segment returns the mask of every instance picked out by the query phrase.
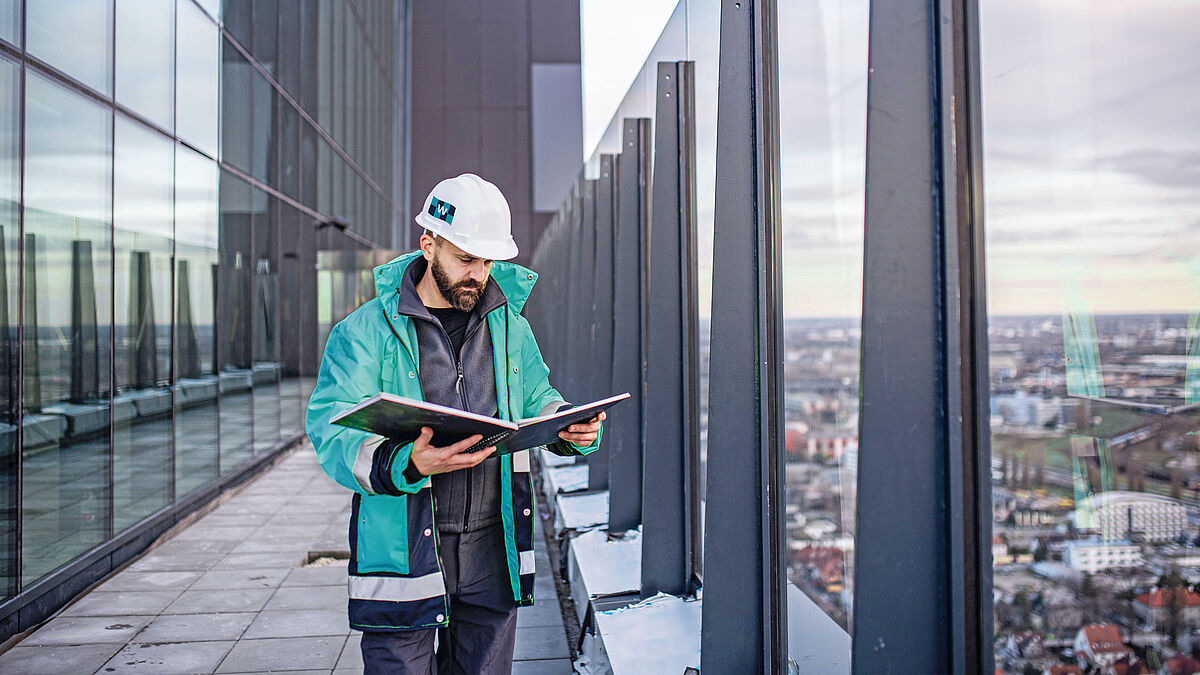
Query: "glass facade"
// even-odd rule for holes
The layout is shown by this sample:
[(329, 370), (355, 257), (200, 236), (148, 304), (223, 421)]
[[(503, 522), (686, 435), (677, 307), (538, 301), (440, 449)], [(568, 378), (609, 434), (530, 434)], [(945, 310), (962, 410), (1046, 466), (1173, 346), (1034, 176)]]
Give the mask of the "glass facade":
[(784, 426), (788, 578), (846, 630), (851, 620), (856, 502), (863, 255), (866, 123), (867, 26), (868, 2), (855, 2), (781, 3), (778, 9), (779, 50), (780, 108), (780, 172), (783, 286)]
[(1200, 556), (1196, 513), (1200, 507), (1200, 408), (1200, 230), (1197, 226), (1200, 186), (1195, 177), (1200, 139), (1194, 120), (1199, 112), (1196, 32), (1200, 9), (1193, 3), (1166, 0), (1147, 3), (982, 2), (980, 22), (986, 161), (992, 450), (995, 589), (995, 647), (998, 668), (1014, 673), (1103, 658), (1077, 639), (1088, 632), (1115, 635), (1110, 655), (1159, 667), (1176, 652), (1197, 653)]
[(222, 37), (220, 2), (118, 0), (0, 2), (0, 36), (7, 54), (0, 66), (0, 382), (0, 603), (127, 533), (156, 527), (171, 506), (220, 485), (303, 432), (303, 414), (319, 358), (316, 264), (318, 249), (341, 250), (359, 245), (335, 230), (315, 226), (336, 216), (380, 249), (395, 247), (398, 197), (393, 148), (402, 147), (403, 5), (379, 4), (359, 23), (345, 3), (298, 2), (296, 11), (284, 11), (274, 3), (228, 3)]

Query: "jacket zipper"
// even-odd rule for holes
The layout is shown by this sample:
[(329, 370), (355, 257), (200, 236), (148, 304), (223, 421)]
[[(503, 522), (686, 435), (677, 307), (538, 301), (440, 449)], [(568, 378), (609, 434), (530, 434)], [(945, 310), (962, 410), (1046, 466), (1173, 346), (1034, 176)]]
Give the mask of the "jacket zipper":
[[(453, 344), (439, 320), (439, 328), (448, 348), (455, 358), (457, 378), (455, 387), (460, 399), (462, 410), (470, 412), (465, 387), (465, 381), (461, 356), (461, 352), (456, 353)], [(473, 484), (472, 472), (468, 469), (465, 473), (464, 479), (466, 483), (465, 497), (462, 512), (462, 525), (465, 531), (468, 525)], [(463, 345), (464, 349), (469, 340), (479, 331), (481, 326), (485, 323), (487, 314), (484, 314), (463, 338)]]

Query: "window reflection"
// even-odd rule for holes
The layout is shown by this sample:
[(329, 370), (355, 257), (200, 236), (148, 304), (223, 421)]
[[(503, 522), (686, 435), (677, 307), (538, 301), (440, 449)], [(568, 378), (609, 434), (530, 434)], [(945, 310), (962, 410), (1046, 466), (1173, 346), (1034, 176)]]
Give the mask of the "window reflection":
[(17, 555), (16, 521), (18, 493), (17, 478), (17, 427), (20, 411), (18, 382), (20, 353), (18, 339), (20, 301), (18, 200), (20, 175), (18, 162), (19, 132), (18, 91), (18, 67), (10, 61), (0, 59), (0, 600), (13, 595), (17, 589), (16, 569)]
[(217, 154), (219, 84), (220, 72), (220, 35), (216, 26), (189, 0), (177, 0), (176, 101), (176, 133), (183, 139), (197, 148), (215, 158)]
[(181, 497), (215, 478), (218, 473), (218, 364), (215, 308), (218, 276), (218, 190), (219, 170), (215, 162), (183, 147), (177, 147), (175, 170), (175, 362), (174, 405), (176, 496)]
[(27, 75), (24, 267), (24, 345), (22, 540), (24, 581), (36, 580), (109, 536), (109, 450), (112, 266), (110, 249), (111, 187), (110, 111), (31, 72)]
[(278, 200), (255, 189), (256, 201), (266, 207), (253, 215), (254, 265), (252, 272), (253, 360), (254, 454), (264, 453), (279, 441), (280, 434), (279, 381), (280, 376), (278, 306), (279, 289), (278, 284), (279, 269), (277, 220), (281, 205)]
[[(987, 197), (996, 642), (997, 666), (1010, 673), (1067, 662), (1091, 666), (1117, 659), (1155, 669), (1177, 652), (1189, 653), (1200, 646), (1192, 606), (1199, 602), (1200, 412), (1200, 229), (1195, 225), (1200, 196), (1195, 170), (1200, 137), (1194, 122), (1198, 112), (1195, 27), (1200, 18), (1196, 4), (1172, 1), (1057, 4), (1025, 0), (981, 4), (982, 82)], [(1114, 644), (1107, 654), (1096, 651), (1097, 635)]]
[(112, 93), (112, 44), (113, 6), (111, 0), (26, 0), (27, 48), (29, 52), (87, 85), (104, 93)]
[(116, 0), (116, 43), (115, 96), (117, 101), (168, 130), (173, 128), (174, 32), (168, 29), (174, 21), (173, 2), (161, 0)]
[(114, 531), (118, 532), (172, 502), (171, 362), (170, 357), (172, 290), (171, 286), (173, 141), (118, 115), (115, 128), (114, 193), (114, 358), (116, 390), (113, 402), (113, 477)]
[(845, 629), (851, 622), (857, 471), (858, 420), (865, 158), (867, 46), (867, 0), (839, 2), (782, 3), (779, 12), (780, 50), (780, 146), (783, 258), (785, 384), (786, 515), (788, 538), (787, 577)]
[(0, 38), (5, 40), (15, 45), (19, 45), (21, 41), (21, 0), (0, 0)]
[(220, 214), (218, 248), (218, 278), (217, 315), (220, 406), (220, 464), (222, 473), (229, 472), (251, 456), (254, 416), (252, 393), (253, 381), (253, 337), (255, 274), (252, 239), (254, 215), (266, 209), (266, 195), (243, 181), (228, 174), (222, 174), (219, 189)]

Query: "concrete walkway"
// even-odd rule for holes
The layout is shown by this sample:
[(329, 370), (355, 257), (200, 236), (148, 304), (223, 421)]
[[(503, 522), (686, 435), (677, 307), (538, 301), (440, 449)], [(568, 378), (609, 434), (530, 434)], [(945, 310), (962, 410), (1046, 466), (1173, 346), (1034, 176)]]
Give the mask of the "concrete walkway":
[[(311, 552), (346, 549), (351, 494), (323, 475), (306, 443), (224, 503), (98, 586), (0, 657), (0, 672), (8, 674), (99, 673), (199, 674), (204, 673), (362, 673), (359, 633), (348, 630), (346, 614), (346, 561), (320, 566), (305, 566)], [(514, 672), (519, 675), (546, 675), (572, 672), (565, 632), (540, 528), (535, 536), (537, 571), (534, 606), (519, 610)]]

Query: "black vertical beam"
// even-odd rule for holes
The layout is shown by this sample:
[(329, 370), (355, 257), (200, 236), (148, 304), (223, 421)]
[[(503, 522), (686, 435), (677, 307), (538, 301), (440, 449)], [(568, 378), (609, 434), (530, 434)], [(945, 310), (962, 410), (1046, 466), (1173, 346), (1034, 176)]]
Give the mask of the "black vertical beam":
[(585, 333), (585, 322), (591, 318), (584, 308), (584, 286), (577, 272), (583, 264), (584, 238), (582, 216), (582, 193), (584, 180), (581, 173), (575, 181), (568, 196), (569, 214), (567, 223), (569, 227), (569, 264), (563, 271), (561, 278), (567, 285), (566, 299), (568, 304), (566, 311), (567, 320), (563, 366), (566, 376), (561, 390), (569, 402), (586, 402), (580, 387), (580, 372), (586, 372), (581, 361), (585, 354), (583, 340)]
[(97, 319), (97, 299), (94, 284), (95, 279), (91, 241), (81, 239), (72, 241), (71, 253), (72, 257), (70, 294), (71, 312), (70, 353), (71, 357), (70, 400), (77, 403), (93, 403), (100, 393), (99, 341)]
[(596, 255), (594, 271), (594, 298), (593, 333), (594, 355), (592, 359), (596, 374), (598, 396), (609, 395), (612, 381), (614, 257), (615, 231), (617, 208), (617, 182), (619, 174), (619, 155), (601, 155), (597, 192), (596, 213)]
[[(583, 287), (580, 346), (583, 355), (578, 363), (578, 390), (583, 400), (593, 400), (608, 395), (609, 380), (601, 381), (600, 377), (603, 370), (596, 358), (595, 334), (596, 256), (598, 191), (599, 179), (587, 179), (582, 181), (581, 207), (582, 211), (581, 223), (582, 253), (580, 264), (574, 271)], [(588, 470), (588, 488), (594, 490), (608, 489), (609, 453), (604, 448), (587, 456)]]
[(615, 534), (636, 528), (642, 520), (642, 461), (641, 430), (644, 411), (644, 393), (646, 290), (644, 278), (650, 190), (650, 120), (645, 118), (623, 119), (622, 155), (620, 162), (618, 212), (614, 266), (614, 331), (612, 392), (630, 392), (630, 403), (613, 411), (605, 429), (610, 455), (610, 486), (621, 486), (609, 494), (609, 531)]
[(870, 16), (867, 167), (860, 437), (854, 609), (853, 664), (856, 672), (881, 672), (901, 666), (911, 672), (989, 672), (993, 671), (990, 596), (990, 477), (987, 419), (987, 382), (976, 13), (974, 0), (928, 1), (873, 3)]
[(698, 465), (697, 324), (695, 166), (693, 63), (689, 62), (658, 63), (655, 136), (654, 195), (649, 247), (648, 306), (652, 320), (647, 324), (646, 415), (643, 421), (643, 447), (647, 448), (643, 464), (643, 535), (641, 551), (641, 593), (644, 598), (663, 592), (679, 596), (688, 593), (693, 573), (692, 522), (688, 499), (697, 486), (689, 479)]
[(787, 624), (784, 560), (782, 409), (782, 351), (779, 208), (775, 4), (770, 0), (723, 0), (721, 9), (712, 312), (710, 354), (707, 503), (705, 529), (701, 662), (702, 672), (786, 672)]

